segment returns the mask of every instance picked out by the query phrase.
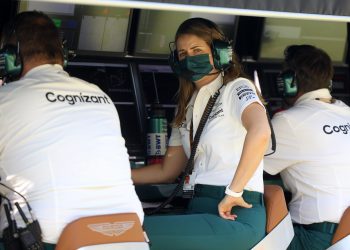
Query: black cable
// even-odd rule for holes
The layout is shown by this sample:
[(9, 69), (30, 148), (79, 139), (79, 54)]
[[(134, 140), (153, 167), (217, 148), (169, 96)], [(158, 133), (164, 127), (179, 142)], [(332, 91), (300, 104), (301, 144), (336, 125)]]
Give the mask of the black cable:
[(267, 111), (266, 113), (268, 122), (270, 127), (271, 135), (271, 140), (272, 144), (271, 148), (272, 152), (264, 155), (264, 156), (268, 156), (274, 154), (276, 150), (276, 139), (274, 131), (271, 120), (270, 116)]
[(155, 74), (156, 73), (152, 72), (153, 82), (155, 92), (156, 104), (160, 104), (158, 92), (157, 88), (157, 84), (155, 76)]
[(184, 172), (178, 184), (172, 193), (168, 198), (152, 211), (146, 212), (146, 215), (151, 215), (156, 213), (162, 209), (172, 201), (180, 190), (183, 188), (185, 178), (188, 174), (193, 172), (192, 171), (194, 166), (194, 158), (201, 134), (204, 128), (209, 116), (216, 101), (220, 94), (220, 89), (224, 86), (222, 85), (214, 95), (214, 96), (210, 97), (202, 116), (196, 132), (192, 146), (190, 157), (187, 162)]
[(11, 211), (12, 211), (12, 209), (11, 202), (9, 198), (8, 199), (6, 195), (5, 197), (5, 195), (0, 193), (0, 197), (5, 199), (6, 200)]

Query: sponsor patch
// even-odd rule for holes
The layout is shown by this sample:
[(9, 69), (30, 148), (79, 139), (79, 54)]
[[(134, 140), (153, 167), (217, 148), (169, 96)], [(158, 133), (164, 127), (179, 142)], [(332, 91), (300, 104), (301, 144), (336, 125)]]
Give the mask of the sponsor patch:
[(215, 103), (213, 109), (208, 118), (208, 121), (210, 121), (214, 119), (219, 117), (223, 117), (224, 115), (224, 114), (222, 106), (222, 102), (220, 102), (216, 104)]
[(339, 125), (327, 125), (327, 124), (323, 126), (323, 131), (324, 133), (329, 135), (335, 133), (350, 134), (350, 123), (348, 122), (347, 124)]
[(110, 104), (108, 97), (106, 95), (102, 96), (97, 96), (85, 95), (81, 93), (79, 93), (79, 95), (74, 94), (76, 95), (67, 94), (65, 95), (61, 94), (57, 94), (53, 92), (48, 92), (44, 95), (48, 101), (52, 103), (56, 102), (60, 102), (64, 103), (65, 102), (71, 105), (75, 105), (77, 103), (93, 103), (106, 104)]
[(256, 99), (257, 97), (257, 96), (254, 90), (248, 86), (247, 85), (243, 85), (236, 88), (236, 93), (239, 99), (240, 100), (244, 101), (248, 101), (252, 99)]

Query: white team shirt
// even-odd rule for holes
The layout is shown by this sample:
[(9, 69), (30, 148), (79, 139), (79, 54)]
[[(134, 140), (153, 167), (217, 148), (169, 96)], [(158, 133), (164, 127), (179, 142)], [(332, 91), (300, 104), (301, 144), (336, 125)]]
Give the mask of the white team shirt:
[[(196, 175), (195, 183), (221, 186), (225, 186), (231, 183), (239, 162), (246, 134), (246, 130), (243, 126), (241, 120), (241, 116), (245, 108), (251, 103), (256, 102), (262, 105), (256, 93), (253, 83), (244, 78), (240, 78), (229, 83), (221, 88), (219, 96), (210, 114), (201, 136), (199, 142), (195, 157), (194, 168)], [(173, 128), (171, 136), (169, 140), (169, 146), (178, 146), (182, 145), (187, 156), (190, 157), (190, 139), (189, 141), (191, 121), (193, 116), (193, 137), (195, 136), (202, 114), (210, 97), (222, 86), (222, 76), (220, 75), (213, 82), (200, 88), (199, 92), (195, 92), (187, 107), (186, 119), (180, 128)], [(262, 161), (253, 176), (249, 181), (244, 189), (263, 193), (263, 163)]]
[(350, 108), (340, 101), (330, 104), (315, 99), (318, 98), (332, 98), (327, 89), (321, 89), (304, 94), (298, 99), (294, 106), (287, 110), (275, 114), (272, 120), (277, 142), (276, 152), (269, 156), (265, 157), (265, 170), (272, 175), (281, 172), (282, 179), (286, 188), (294, 194), (289, 206), (291, 215), (293, 221), (300, 224), (308, 224), (328, 221), (338, 223), (344, 210), (350, 205), (350, 159), (349, 155), (350, 141)]
[[(0, 88), (0, 171), (1, 181), (6, 183), (27, 198), (40, 223), (43, 233), (43, 241), (49, 243), (56, 243), (63, 227), (73, 220), (84, 216), (113, 213), (136, 212), (142, 224), (143, 220), (143, 210), (132, 183), (130, 165), (124, 139), (121, 134), (118, 114), (113, 103), (108, 96), (95, 85), (83, 81), (69, 76), (60, 65), (42, 65), (31, 70), (19, 81), (12, 82)], [(6, 228), (7, 220), (3, 213), (1, 219), (1, 229)], [(23, 210), (27, 211), (21, 198), (14, 194), (12, 198), (23, 205)], [(23, 220), (16, 213), (18, 223)]]

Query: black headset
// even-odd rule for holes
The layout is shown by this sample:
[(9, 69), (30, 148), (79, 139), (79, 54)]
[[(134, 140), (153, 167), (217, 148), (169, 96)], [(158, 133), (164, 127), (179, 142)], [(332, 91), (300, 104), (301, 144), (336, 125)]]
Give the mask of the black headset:
[(5, 44), (2, 49), (1, 47), (0, 54), (0, 78), (6, 77), (9, 76), (19, 76), (22, 70), (22, 65), (21, 58), (19, 54), (19, 49), (18, 45), (16, 46), (8, 44)]
[(295, 71), (291, 69), (287, 69), (282, 72), (277, 76), (276, 81), (277, 91), (280, 96), (287, 97), (294, 97), (297, 95), (298, 91), (298, 87), (297, 76)]
[[(233, 49), (232, 42), (226, 38), (222, 40), (213, 39), (211, 45), (211, 51), (213, 56), (213, 60), (214, 66), (217, 70), (223, 71), (227, 70), (229, 67), (233, 65), (232, 62)], [(180, 70), (178, 55), (177, 50), (172, 48), (172, 45), (174, 45), (174, 41), (169, 44), (170, 52), (169, 59), (169, 63), (173, 71), (179, 76)], [(200, 20), (203, 24), (208, 26), (214, 29), (220, 33), (224, 38), (225, 36), (216, 24), (209, 20), (202, 18), (194, 18)]]
[(287, 97), (294, 97), (297, 95), (298, 91), (298, 86), (297, 75), (295, 70), (291, 63), (298, 52), (298, 46), (290, 46), (286, 48), (284, 52), (286, 69), (284, 70), (277, 76), (276, 81), (277, 91), (280, 96)]

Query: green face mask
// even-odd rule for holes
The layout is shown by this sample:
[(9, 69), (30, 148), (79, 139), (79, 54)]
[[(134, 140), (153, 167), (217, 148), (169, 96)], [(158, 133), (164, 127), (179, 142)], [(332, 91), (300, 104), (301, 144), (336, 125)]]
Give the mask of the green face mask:
[(175, 71), (176, 74), (190, 81), (194, 82), (201, 79), (202, 78), (207, 75), (212, 71), (213, 67), (210, 63), (209, 56), (209, 54), (199, 54), (201, 55), (189, 56), (185, 57), (183, 60), (179, 61), (178, 67)]

